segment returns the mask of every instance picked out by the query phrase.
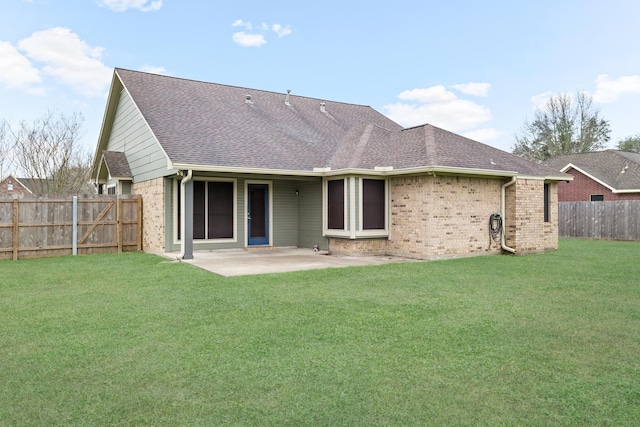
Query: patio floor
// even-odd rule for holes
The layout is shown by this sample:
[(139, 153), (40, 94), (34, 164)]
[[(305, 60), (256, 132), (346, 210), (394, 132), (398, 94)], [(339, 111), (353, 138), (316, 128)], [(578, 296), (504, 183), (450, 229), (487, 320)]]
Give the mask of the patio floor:
[[(274, 249), (267, 249), (194, 251), (194, 259), (182, 261), (223, 276), (235, 276), (274, 273), (316, 269), (384, 264), (385, 263), (411, 261), (406, 258), (391, 256), (356, 256), (330, 255), (325, 251), (315, 252), (311, 249), (291, 248), (280, 248)], [(165, 252), (164, 257), (175, 259), (178, 254)]]

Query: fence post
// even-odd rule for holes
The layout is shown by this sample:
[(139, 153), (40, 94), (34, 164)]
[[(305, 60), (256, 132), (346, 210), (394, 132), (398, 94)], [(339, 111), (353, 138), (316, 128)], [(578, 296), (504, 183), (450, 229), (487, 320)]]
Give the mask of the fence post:
[(117, 245), (117, 249), (118, 253), (122, 253), (122, 242), (123, 238), (122, 233), (123, 233), (122, 220), (122, 199), (118, 196), (116, 196), (116, 227)]
[(18, 260), (19, 243), (18, 238), (19, 240), (19, 220), (18, 222), (19, 208), (18, 199), (14, 199), (13, 202), (13, 243), (12, 241), (13, 247), (13, 260)]
[(77, 257), (77, 253), (78, 221), (78, 197), (73, 195), (73, 214), (72, 237), (72, 255)]
[(137, 251), (141, 251), (142, 249), (142, 228), (143, 224), (142, 217), (143, 212), (142, 211), (142, 196), (138, 196), (137, 205), (137, 216), (138, 214), (137, 221), (138, 221), (137, 228)]

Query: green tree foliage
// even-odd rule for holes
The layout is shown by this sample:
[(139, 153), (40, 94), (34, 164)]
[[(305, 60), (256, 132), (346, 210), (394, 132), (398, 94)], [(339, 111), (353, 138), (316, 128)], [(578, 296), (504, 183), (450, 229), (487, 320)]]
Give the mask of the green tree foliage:
[(617, 145), (617, 149), (623, 151), (631, 152), (640, 153), (640, 133), (635, 135), (629, 136), (619, 141)]
[(525, 120), (521, 134), (516, 136), (516, 141), (513, 147), (513, 153), (534, 161), (541, 162), (563, 154), (580, 153), (594, 151), (603, 148), (610, 138), (610, 126), (608, 121), (601, 117), (599, 109), (594, 106), (591, 96), (579, 91), (575, 97), (565, 93), (556, 94), (549, 98), (542, 108), (536, 110), (533, 121)]

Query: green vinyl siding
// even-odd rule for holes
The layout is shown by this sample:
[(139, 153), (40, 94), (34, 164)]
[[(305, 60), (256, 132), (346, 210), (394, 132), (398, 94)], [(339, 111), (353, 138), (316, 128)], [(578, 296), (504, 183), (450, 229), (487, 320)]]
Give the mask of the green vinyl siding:
[(163, 151), (127, 92), (123, 91), (118, 102), (113, 124), (106, 150), (111, 151), (125, 152), (135, 182), (141, 182), (174, 173), (167, 169), (167, 158)]
[(322, 229), (323, 212), (322, 193), (322, 178), (318, 178), (313, 181), (298, 182), (298, 188), (299, 192), (298, 199), (298, 246), (304, 248), (311, 248), (317, 244), (320, 248), (324, 250), (328, 249), (328, 240), (323, 236)]
[[(207, 173), (200, 174), (196, 172), (194, 178), (235, 178), (237, 194), (237, 214), (236, 219), (237, 235), (237, 242), (215, 242), (194, 240), (194, 250), (239, 249), (246, 247), (246, 236), (245, 229), (246, 225), (245, 188), (245, 181), (253, 182), (257, 180), (269, 182), (272, 187), (272, 202), (273, 210), (270, 225), (273, 229), (273, 240), (272, 245), (276, 247), (295, 247), (312, 248), (316, 243), (323, 249), (327, 249), (327, 239), (322, 236), (322, 182), (320, 178), (298, 180), (276, 179), (272, 177), (231, 174), (218, 175)], [(181, 180), (167, 177), (165, 189), (165, 231), (166, 251), (180, 251), (180, 243), (176, 239), (177, 230), (176, 215), (178, 204), (176, 190)]]
[(298, 182), (294, 181), (272, 180), (273, 208), (273, 215), (271, 225), (273, 228), (273, 245), (277, 247), (298, 246), (298, 195), (296, 195), (296, 189), (298, 189)]

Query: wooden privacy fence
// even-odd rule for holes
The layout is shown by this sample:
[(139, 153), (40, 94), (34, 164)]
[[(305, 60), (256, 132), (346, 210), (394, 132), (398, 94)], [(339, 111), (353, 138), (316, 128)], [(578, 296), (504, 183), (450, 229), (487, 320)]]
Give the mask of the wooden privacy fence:
[(142, 198), (138, 195), (116, 196), (112, 195), (94, 196), (67, 196), (52, 198), (23, 196), (15, 198), (0, 198), (0, 259), (17, 259), (76, 254), (87, 254), (141, 250), (142, 228)]
[(559, 202), (559, 237), (573, 237), (599, 239), (624, 240), (640, 240), (640, 226), (639, 222), (640, 208), (640, 200), (632, 200), (628, 201), (569, 202)]

